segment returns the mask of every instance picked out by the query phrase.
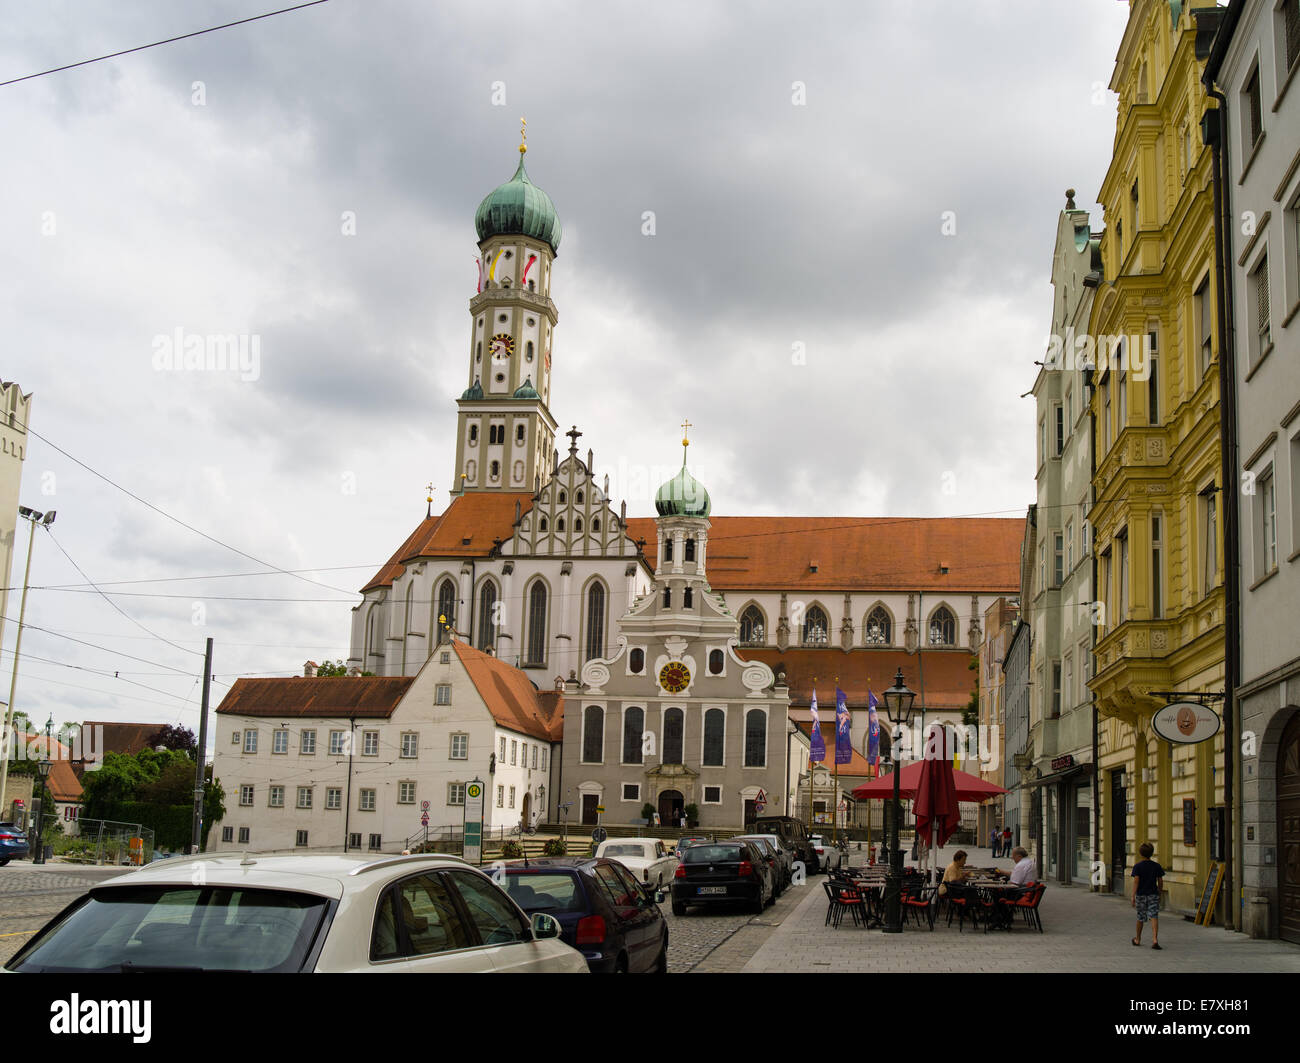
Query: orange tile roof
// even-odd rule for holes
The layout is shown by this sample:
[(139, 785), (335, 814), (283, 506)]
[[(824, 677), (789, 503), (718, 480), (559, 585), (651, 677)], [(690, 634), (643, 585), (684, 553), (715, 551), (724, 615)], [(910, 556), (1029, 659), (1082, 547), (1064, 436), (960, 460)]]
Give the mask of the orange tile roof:
[(485, 493), (471, 492), (456, 497), (442, 514), (423, 520), (387, 563), (362, 589), (363, 593), (380, 586), (390, 585), (403, 572), (405, 564), (421, 557), (484, 557), (493, 548), (495, 538), (506, 539), (513, 533), (516, 501), (522, 513), (532, 508), (533, 494), (526, 492)]
[(215, 711), (220, 714), (275, 718), (332, 717), (388, 718), (414, 681), (413, 677), (334, 676), (336, 677), (238, 678)]
[(479, 694), (500, 726), (550, 742), (559, 742), (563, 735), (563, 698), (560, 691), (539, 691), (523, 672), (499, 659), (472, 648), (464, 642), (453, 639), (452, 646)]
[[(1019, 593), (1020, 585), (1020, 553), (1025, 523), (1023, 518), (833, 518), (713, 516), (707, 563), (710, 586), (720, 591), (765, 589), (918, 591)], [(507, 539), (514, 531), (514, 504), (518, 500), (522, 514), (532, 508), (533, 495), (523, 492), (467, 493), (456, 498), (440, 516), (426, 518), (361, 591), (391, 584), (408, 563), (421, 557), (484, 557), (491, 551), (494, 539)], [(653, 517), (628, 518), (625, 531), (634, 542), (644, 538), (646, 558), (656, 557), (657, 526)], [(939, 573), (941, 563), (948, 567), (948, 574)]]
[(793, 709), (808, 706), (815, 681), (819, 699), (819, 711), (834, 711), (836, 682), (845, 693), (851, 710), (867, 707), (868, 686), (880, 701), (883, 690), (893, 686), (896, 670), (901, 667), (905, 684), (918, 694), (916, 705), (932, 710), (966, 708), (975, 685), (977, 672), (968, 668), (975, 655), (961, 650), (926, 650), (917, 655), (901, 649), (855, 649), (845, 654), (842, 650), (792, 648), (783, 652), (775, 648), (741, 648), (736, 651), (743, 659), (763, 661), (775, 671), (785, 671)]
[(76, 802), (82, 800), (83, 790), (71, 763), (66, 760), (57, 760), (52, 763), (47, 781), (47, 785), (54, 800), (60, 802)]
[[(715, 590), (788, 589), (935, 591), (954, 593), (993, 592), (1018, 593), (1020, 585), (1020, 552), (1025, 523), (1024, 518), (838, 518), (712, 516), (706, 563), (709, 582)], [(627, 533), (634, 541), (644, 537), (646, 556), (657, 557), (657, 527), (653, 518), (628, 518)]]
[(101, 753), (116, 753), (131, 756), (149, 747), (149, 740), (163, 729), (166, 725), (161, 723), (91, 721), (83, 721), (82, 728), (102, 728), (103, 741)]

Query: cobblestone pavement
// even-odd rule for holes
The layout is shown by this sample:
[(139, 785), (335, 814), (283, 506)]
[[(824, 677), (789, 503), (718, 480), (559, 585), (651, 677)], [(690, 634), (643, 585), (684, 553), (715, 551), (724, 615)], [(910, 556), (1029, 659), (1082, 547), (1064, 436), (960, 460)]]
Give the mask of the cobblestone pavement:
[(669, 928), (669, 973), (715, 973), (739, 970), (782, 921), (795, 911), (810, 891), (821, 892), (824, 876), (814, 876), (805, 886), (789, 888), (775, 903), (760, 915), (745, 911), (743, 907), (692, 908), (683, 916), (673, 916), (668, 900), (661, 907)]
[[(1131, 945), (1136, 919), (1129, 900), (1117, 895), (1092, 893), (1087, 887), (1049, 885), (1039, 908), (1045, 931), (1041, 934), (1017, 920), (1012, 931), (986, 933), (938, 923), (933, 931), (912, 925), (896, 936), (854, 927), (848, 919), (837, 929), (825, 926), (826, 900), (823, 892), (804, 898), (741, 967), (746, 972), (963, 972), (1300, 973), (1300, 946), (1277, 941), (1253, 940), (1217, 926), (1200, 927), (1171, 912), (1159, 919), (1160, 952), (1150, 949), (1150, 927), (1145, 930), (1141, 949)], [(990, 865), (986, 850), (973, 850), (971, 864)]]
[(7, 961), (25, 942), (51, 918), (95, 883), (114, 876), (124, 869), (92, 867), (53, 863), (42, 865), (13, 862), (0, 870), (0, 963)]

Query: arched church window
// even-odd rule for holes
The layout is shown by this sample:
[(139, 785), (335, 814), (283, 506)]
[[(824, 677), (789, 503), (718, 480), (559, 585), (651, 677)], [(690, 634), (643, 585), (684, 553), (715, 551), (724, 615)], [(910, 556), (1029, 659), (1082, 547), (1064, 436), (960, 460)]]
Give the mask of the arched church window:
[(724, 762), (725, 712), (720, 708), (710, 708), (704, 714), (704, 738), (702, 764), (706, 766), (722, 766)]
[(664, 547), (665, 548), (664, 557), (666, 561), (673, 561), (673, 538), (669, 538), (665, 540)]
[(644, 668), (645, 654), (643, 649), (637, 648), (630, 651), (629, 658), (629, 667), (632, 674), (642, 674)]
[(576, 493), (575, 500), (576, 505), (584, 505), (584, 493), (580, 488)]
[(566, 504), (567, 500), (567, 496), (565, 491), (561, 490), (558, 496), (558, 500), (559, 504)]
[(864, 629), (864, 640), (867, 645), (876, 646), (890, 646), (892, 639), (892, 619), (883, 606), (876, 606), (867, 617)]
[(663, 599), (663, 607), (667, 609), (671, 608), (671, 588), (666, 585), (663, 589), (662, 601)]
[(929, 628), (929, 645), (934, 646), (953, 646), (956, 642), (956, 619), (953, 613), (945, 606), (941, 606), (931, 617)]
[(644, 709), (640, 707), (629, 707), (624, 712), (624, 731), (622, 761), (628, 764), (643, 764), (642, 754), (643, 742), (642, 736), (644, 729)]
[(490, 478), (494, 480), (498, 479), (500, 474), (500, 463), (495, 460), (491, 462), (490, 471)]
[(480, 340), (480, 342), (476, 343), (476, 363), (481, 363), (481, 349), (482, 345)]
[(825, 613), (819, 606), (814, 605), (807, 612), (803, 627), (803, 643), (807, 645), (824, 645), (828, 643), (829, 622)]
[(600, 521), (598, 517), (592, 519), (592, 531), (598, 533), (600, 530)]
[(527, 664), (532, 665), (540, 665), (545, 662), (547, 605), (547, 591), (545, 585), (540, 579), (533, 583), (529, 593), (527, 648)]
[(722, 650), (718, 649), (713, 649), (709, 655), (709, 672), (713, 675), (718, 675), (722, 674), (724, 667), (724, 655)]
[(486, 651), (493, 647), (495, 640), (497, 617), (495, 607), (497, 599), (497, 592), (495, 584), (490, 581), (484, 583), (480, 591), (480, 596), (478, 606), (478, 631), (477, 648)]
[(437, 596), (437, 643), (441, 645), (449, 642), (451, 637), (451, 631), (455, 624), (456, 588), (452, 580), (446, 579), (440, 584)]
[(693, 588), (689, 587), (684, 588), (683, 597), (683, 608), (688, 609), (692, 608), (693, 602)]
[(587, 598), (587, 618), (585, 644), (585, 660), (603, 657), (606, 617), (606, 593), (603, 584), (596, 582), (589, 588)]
[(530, 292), (535, 291), (535, 280), (531, 279), (528, 282), (528, 289)]
[(476, 444), (478, 439), (478, 428), (477, 424), (471, 424), (469, 427), (469, 441), (471, 445)]
[(679, 708), (669, 708), (664, 714), (663, 745), (663, 754), (661, 760), (662, 764), (683, 764), (683, 754), (684, 712)]
[(693, 562), (696, 558), (696, 543), (694, 538), (686, 538), (684, 546), (684, 560), (687, 562)]
[(540, 523), (539, 530), (543, 532), (548, 531), (548, 522), (546, 517), (542, 516), (540, 519)]
[(589, 706), (584, 710), (582, 760), (585, 763), (601, 763), (603, 759), (603, 740), (604, 710), (598, 706)]
[(765, 711), (752, 709), (746, 713), (745, 728), (745, 767), (766, 767), (766, 729), (767, 719)]
[(516, 428), (516, 439), (518, 443), (523, 443), (525, 436), (525, 425), (521, 421)]
[(565, 521), (563, 517), (557, 518), (557, 532), (562, 533), (565, 531)]
[(531, 340), (526, 342), (525, 349), (525, 353), (526, 361), (531, 363), (533, 361), (534, 353), (534, 344)]
[(740, 623), (740, 640), (742, 645), (749, 646), (761, 646), (765, 644), (765, 627), (763, 614), (757, 606), (751, 605), (742, 612)]

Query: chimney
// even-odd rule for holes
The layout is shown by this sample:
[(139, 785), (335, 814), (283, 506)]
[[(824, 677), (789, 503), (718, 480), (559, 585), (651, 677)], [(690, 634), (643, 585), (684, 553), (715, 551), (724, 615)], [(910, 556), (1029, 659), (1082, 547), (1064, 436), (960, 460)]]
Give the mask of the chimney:
[(310, 660), (305, 663), (303, 673), (304, 677), (315, 677), (318, 666), (316, 662)]

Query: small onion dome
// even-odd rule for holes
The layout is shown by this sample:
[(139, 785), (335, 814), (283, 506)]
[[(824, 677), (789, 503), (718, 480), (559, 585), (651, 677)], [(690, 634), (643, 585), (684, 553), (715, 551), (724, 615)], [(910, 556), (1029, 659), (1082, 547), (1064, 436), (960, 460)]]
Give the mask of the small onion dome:
[(513, 392), (513, 398), (518, 399), (536, 399), (540, 398), (539, 394), (533, 386), (530, 375), (523, 384)]
[(475, 225), (480, 242), (492, 236), (520, 234), (544, 241), (549, 244), (553, 253), (557, 252), (562, 230), (556, 210), (549, 196), (528, 179), (522, 153), (518, 167), (512, 178), (492, 191), (480, 204), (475, 214)]
[(476, 376), (474, 384), (469, 388), (465, 390), (461, 396), (462, 400), (480, 400), (484, 398), (484, 393), (479, 378)]
[(660, 516), (708, 517), (711, 511), (711, 503), (707, 490), (689, 473), (684, 464), (681, 470), (671, 479), (662, 485), (658, 490), (655, 501), (656, 509)]

